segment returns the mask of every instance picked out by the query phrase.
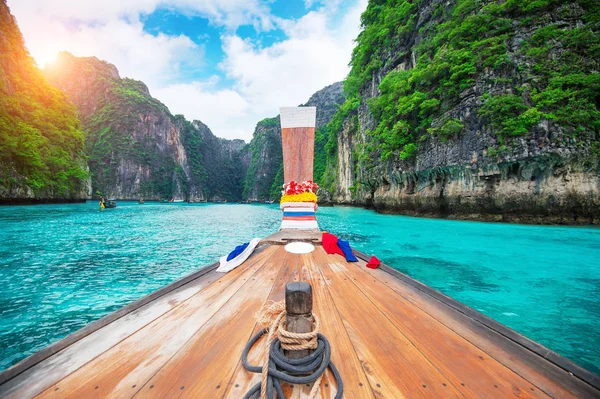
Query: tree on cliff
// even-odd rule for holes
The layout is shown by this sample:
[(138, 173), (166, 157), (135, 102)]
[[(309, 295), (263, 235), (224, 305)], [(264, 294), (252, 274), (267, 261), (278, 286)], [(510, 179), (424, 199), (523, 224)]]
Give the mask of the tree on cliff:
[(10, 13), (5, 0), (0, 0), (0, 196), (11, 198), (30, 196), (29, 191), (37, 198), (72, 198), (86, 195), (87, 178), (86, 165), (83, 153), (84, 139), (76, 113), (75, 107), (68, 102), (60, 91), (49, 85), (25, 47), (23, 38), (14, 18)]

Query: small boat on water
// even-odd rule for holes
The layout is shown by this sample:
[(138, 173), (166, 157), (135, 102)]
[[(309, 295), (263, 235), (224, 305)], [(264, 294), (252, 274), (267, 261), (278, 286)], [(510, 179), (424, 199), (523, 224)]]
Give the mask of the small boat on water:
[(101, 207), (102, 209), (107, 208), (116, 208), (117, 204), (116, 203), (116, 198), (108, 198), (106, 201), (102, 202), (101, 203)]
[(144, 199), (142, 198), (141, 197), (138, 201), (139, 204), (144, 204)]

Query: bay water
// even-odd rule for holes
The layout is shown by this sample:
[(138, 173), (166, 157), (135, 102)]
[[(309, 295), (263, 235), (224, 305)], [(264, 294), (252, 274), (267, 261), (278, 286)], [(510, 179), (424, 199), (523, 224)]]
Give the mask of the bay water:
[[(118, 208), (100, 210), (96, 201), (83, 204), (0, 206), (0, 371), (89, 323), (135, 300), (215, 261), (238, 245), (255, 237), (264, 237), (277, 231), (281, 218), (279, 205), (155, 203), (118, 202)], [(321, 207), (317, 214), (320, 227), (349, 241), (353, 247), (379, 258), (391, 266), (508, 326), (598, 374), (600, 369), (600, 229), (595, 227), (534, 226), (430, 219), (378, 214), (368, 210), (346, 207)]]

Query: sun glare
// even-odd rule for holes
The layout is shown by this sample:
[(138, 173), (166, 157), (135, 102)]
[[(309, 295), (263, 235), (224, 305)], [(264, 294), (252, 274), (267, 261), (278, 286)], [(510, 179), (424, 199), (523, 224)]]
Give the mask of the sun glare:
[(41, 54), (36, 57), (36, 61), (37, 61), (39, 67), (43, 69), (47, 68), (52, 67), (56, 60), (57, 53), (55, 52), (51, 53), (49, 52), (50, 53)]

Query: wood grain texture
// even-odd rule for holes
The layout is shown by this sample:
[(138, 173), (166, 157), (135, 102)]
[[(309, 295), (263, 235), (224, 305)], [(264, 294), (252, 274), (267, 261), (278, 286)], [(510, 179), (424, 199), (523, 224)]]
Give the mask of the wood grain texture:
[(459, 312), (454, 311), (438, 300), (427, 295), (412, 286), (403, 283), (393, 276), (380, 269), (369, 269), (363, 266), (365, 262), (361, 261), (360, 267), (367, 273), (390, 288), (407, 301), (418, 307), (466, 341), (478, 348), (510, 370), (521, 376), (540, 390), (555, 398), (580, 398), (599, 397), (598, 391), (574, 377), (564, 370), (549, 362), (540, 360), (538, 355), (505, 338), (478, 322)]
[[(278, 302), (284, 299), (286, 282), (295, 281), (303, 281), (300, 275), (301, 269), (296, 256), (288, 253), (284, 260), (280, 266), (279, 273), (273, 282), (271, 291), (267, 301)], [(254, 385), (260, 381), (260, 375), (246, 371), (241, 364), (241, 351), (237, 366), (232, 374), (226, 391), (223, 397), (230, 398), (241, 398)], [(249, 353), (248, 360), (250, 364), (255, 365), (261, 364), (264, 351), (264, 339), (259, 341), (253, 350)], [(255, 323), (254, 327), (247, 340), (266, 326), (260, 325)], [(280, 251), (284, 251), (282, 246)]]
[[(348, 398), (373, 398), (374, 394), (370, 387), (361, 363), (358, 357), (328, 288), (323, 282), (323, 278), (320, 271), (320, 266), (313, 253), (301, 256), (308, 271), (308, 281), (313, 287), (314, 308), (313, 312), (321, 318), (321, 331), (328, 339), (332, 346), (332, 360), (338, 369), (344, 383), (344, 395)], [(325, 397), (333, 397), (336, 391), (331, 388), (335, 380), (331, 377), (329, 387), (330, 395)], [(325, 394), (328, 389), (323, 383), (321, 388)]]
[(255, 324), (255, 314), (260, 310), (270, 294), (272, 285), (286, 254), (282, 249), (278, 248), (274, 255), (267, 260), (252, 277), (248, 279), (238, 291), (189, 340), (140, 390), (135, 397), (162, 398), (166, 397), (213, 398), (221, 395), (238, 363), (243, 349)]
[(315, 230), (301, 230), (287, 229), (283, 229), (261, 240), (261, 243), (278, 244), (284, 244), (290, 241), (296, 241), (311, 242), (316, 244), (320, 244), (322, 235), (321, 231), (317, 229)]
[(284, 182), (287, 183), (293, 180), (297, 182), (302, 182), (306, 180), (313, 180), (314, 143), (315, 131), (315, 127), (305, 127), (301, 128), (282, 128), (282, 142), (284, 165)]
[(314, 251), (315, 260), (321, 267), (323, 281), (327, 286), (342, 319), (376, 397), (394, 398), (463, 397), (450, 380), (415, 346), (407, 338), (402, 331), (387, 318), (384, 313), (367, 298), (346, 276), (330, 263), (334, 257), (326, 254), (321, 246)]
[(111, 323), (109, 328), (103, 328), (74, 343), (53, 356), (41, 362), (0, 386), (0, 397), (7, 398), (29, 398), (38, 394), (57, 382), (63, 379), (90, 361), (108, 350), (138, 330), (185, 301), (219, 278), (220, 274), (212, 271), (166, 295), (126, 315)]
[[(218, 267), (218, 263), (215, 263), (190, 274), (127, 305), (91, 323), (37, 352), (0, 373), (0, 392), (5, 393), (6, 386), (14, 388), (16, 380), (19, 385), (24, 375), (32, 375), (32, 369), (37, 369), (44, 368), (46, 364), (51, 362), (58, 357), (63, 356), (67, 349), (71, 346), (87, 339), (89, 335), (95, 334), (108, 325), (118, 321), (122, 318), (141, 309), (149, 306), (153, 306), (156, 302), (160, 302), (162, 298), (185, 286), (193, 285), (193, 282), (203, 276), (212, 272)], [(263, 249), (259, 248), (257, 253)], [(80, 362), (82, 357), (78, 357)]]
[[(268, 248), (251, 261), (227, 274), (223, 275), (203, 290), (125, 339), (118, 344), (45, 391), (38, 397), (69, 398), (94, 397), (124, 397), (131, 396), (169, 360), (210, 317), (215, 314), (259, 268), (264, 265), (264, 260), (272, 256), (277, 248)], [(253, 267), (256, 263), (259, 267)]]
[(343, 261), (330, 262), (330, 264), (344, 274), (385, 314), (426, 357), (449, 378), (457, 389), (467, 397), (493, 398), (495, 397), (546, 398), (549, 397), (530, 383), (501, 364), (408, 301), (397, 295), (385, 284), (373, 278), (358, 265), (350, 265)]

